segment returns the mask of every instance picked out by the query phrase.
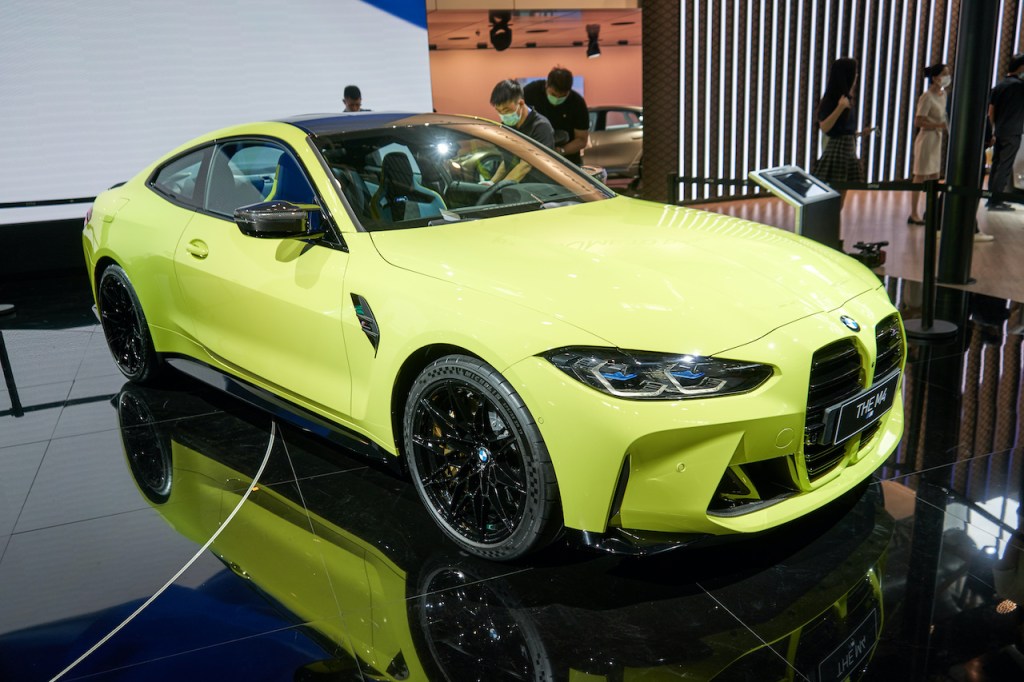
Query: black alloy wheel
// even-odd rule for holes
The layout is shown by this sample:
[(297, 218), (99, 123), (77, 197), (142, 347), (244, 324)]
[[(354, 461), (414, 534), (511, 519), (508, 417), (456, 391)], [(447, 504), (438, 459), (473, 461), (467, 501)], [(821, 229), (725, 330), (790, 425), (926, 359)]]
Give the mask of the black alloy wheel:
[(99, 282), (97, 300), (101, 323), (107, 343), (117, 367), (126, 378), (137, 383), (145, 383), (156, 377), (160, 366), (159, 357), (155, 351), (144, 313), (133, 288), (124, 270), (116, 264), (111, 264), (103, 272)]
[(430, 660), (438, 669), (438, 679), (451, 680), (525, 681), (540, 682), (556, 679), (540, 631), (530, 618), (531, 610), (522, 608), (501, 578), (484, 578), (457, 564), (432, 568), (421, 583), (414, 606), (422, 635), (430, 653)]
[(478, 556), (503, 560), (516, 558), (547, 544), (557, 531), (558, 494), (550, 459), (534, 419), (516, 392), (494, 369), (476, 358), (454, 355), (436, 361), (423, 370), (413, 386), (405, 411), (404, 440), (411, 475), (421, 498), (439, 526), (463, 548)]
[(122, 440), (131, 473), (143, 494), (155, 504), (164, 504), (169, 498), (173, 481), (172, 447), (169, 436), (160, 431), (153, 415), (144, 397), (135, 392), (142, 390), (127, 384), (117, 397), (117, 411)]

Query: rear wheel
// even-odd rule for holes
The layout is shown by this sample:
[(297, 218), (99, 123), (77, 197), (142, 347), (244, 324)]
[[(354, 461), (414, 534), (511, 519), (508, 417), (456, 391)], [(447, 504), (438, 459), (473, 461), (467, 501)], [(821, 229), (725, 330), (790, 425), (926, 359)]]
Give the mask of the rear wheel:
[(103, 272), (99, 281), (97, 299), (101, 322), (106, 340), (117, 367), (126, 378), (137, 383), (145, 383), (155, 378), (160, 368), (160, 360), (155, 350), (144, 313), (134, 290), (124, 270), (116, 264), (110, 264)]
[(558, 530), (558, 493), (550, 458), (536, 424), (519, 395), (497, 371), (476, 358), (454, 355), (439, 359), (424, 369), (413, 385), (404, 413), (404, 445), (410, 471), (419, 495), (439, 526), (465, 550), (486, 558), (504, 560), (516, 558), (547, 544)]

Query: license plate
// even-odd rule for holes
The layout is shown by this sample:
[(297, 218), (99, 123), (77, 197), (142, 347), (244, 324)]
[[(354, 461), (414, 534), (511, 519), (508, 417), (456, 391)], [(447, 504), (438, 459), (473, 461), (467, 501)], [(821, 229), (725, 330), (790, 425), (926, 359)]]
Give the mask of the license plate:
[(825, 427), (823, 443), (828, 444), (840, 444), (868, 427), (888, 411), (894, 405), (900, 373), (896, 370), (869, 389), (843, 402), (825, 409)]
[(872, 610), (868, 615), (847, 638), (818, 665), (818, 682), (828, 682), (844, 680), (861, 667), (874, 648), (878, 634), (878, 619), (876, 610)]

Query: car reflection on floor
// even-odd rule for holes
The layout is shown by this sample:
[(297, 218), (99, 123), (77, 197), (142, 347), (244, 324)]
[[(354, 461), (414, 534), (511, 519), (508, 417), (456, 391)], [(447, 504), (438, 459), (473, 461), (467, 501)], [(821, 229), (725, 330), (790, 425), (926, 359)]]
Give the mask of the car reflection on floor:
[[(675, 553), (643, 560), (625, 560), (556, 547), (525, 565), (500, 565), (470, 558), (447, 541), (419, 505), (410, 485), (392, 474), (372, 468), (292, 429), (274, 447), (260, 480), (252, 481), (271, 433), (268, 417), (223, 397), (189, 391), (149, 389), (126, 385), (115, 399), (128, 466), (141, 494), (177, 532), (202, 545), (216, 532), (250, 486), (253, 492), (212, 544), (211, 551), (253, 591), (291, 616), (295, 630), (325, 654), (298, 667), (294, 679), (480, 680), (619, 679), (639, 674), (645, 679), (789, 679), (796, 673), (819, 680), (854, 678), (868, 664), (882, 626), (880, 567), (893, 529), (877, 485), (860, 489), (838, 504), (764, 540)], [(186, 414), (210, 417), (181, 419)]]

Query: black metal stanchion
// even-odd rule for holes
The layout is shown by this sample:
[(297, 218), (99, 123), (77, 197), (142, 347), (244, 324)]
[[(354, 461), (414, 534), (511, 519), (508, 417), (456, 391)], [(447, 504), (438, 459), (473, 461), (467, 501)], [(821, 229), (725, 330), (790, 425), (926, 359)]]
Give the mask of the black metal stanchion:
[[(16, 417), (20, 417), (24, 415), (24, 411), (21, 404), (3, 337), (2, 329), (0, 332), (0, 367), (2, 369), (9, 394), (11, 403), (11, 412)], [(0, 304), (0, 318), (13, 316), (15, 312), (15, 307), (10, 304)]]
[(931, 179), (925, 183), (926, 199), (926, 219), (923, 254), (924, 268), (922, 283), (922, 319), (910, 319), (903, 322), (908, 337), (913, 340), (922, 342), (937, 341), (947, 339), (956, 335), (958, 326), (950, 321), (934, 319), (936, 252), (936, 244), (940, 222), (939, 215), (939, 205), (937, 193), (937, 181)]

